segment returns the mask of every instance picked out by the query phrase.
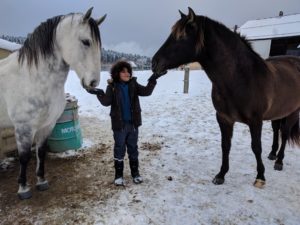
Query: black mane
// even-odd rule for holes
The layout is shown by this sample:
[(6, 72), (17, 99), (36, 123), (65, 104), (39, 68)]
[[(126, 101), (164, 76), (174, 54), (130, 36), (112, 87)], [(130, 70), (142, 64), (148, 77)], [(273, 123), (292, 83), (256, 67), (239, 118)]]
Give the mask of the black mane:
[(18, 59), (19, 63), (23, 63), (24, 59), (27, 58), (28, 65), (31, 66), (33, 62), (34, 62), (37, 67), (38, 63), (38, 60), (40, 55), (45, 58), (53, 53), (54, 40), (56, 29), (58, 24), (61, 20), (62, 16), (61, 15), (52, 18), (40, 24), (26, 40), (23, 45), (19, 52), (19, 56)]
[[(18, 59), (19, 63), (23, 64), (25, 57), (27, 60), (28, 66), (31, 66), (33, 62), (38, 67), (38, 60), (41, 55), (44, 58), (53, 55), (54, 46), (56, 29), (59, 23), (65, 16), (60, 15), (49, 19), (39, 25), (29, 36), (25, 41), (23, 46), (19, 51), (19, 55)], [(96, 22), (93, 18), (89, 18), (88, 22), (90, 27), (91, 34), (93, 39), (94, 40), (101, 45), (100, 32), (98, 26)], [(73, 13), (68, 15), (75, 15)]]

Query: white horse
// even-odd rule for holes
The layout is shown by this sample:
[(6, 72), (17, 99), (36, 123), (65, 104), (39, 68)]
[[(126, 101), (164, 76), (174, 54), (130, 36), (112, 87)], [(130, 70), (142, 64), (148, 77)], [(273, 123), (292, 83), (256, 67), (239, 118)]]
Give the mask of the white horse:
[(34, 140), (36, 144), (37, 166), (36, 170), (37, 178), (37, 182), (36, 186), (38, 190), (44, 190), (48, 189), (48, 183), (44, 176), (44, 164), (46, 139), (51, 132), (57, 120), (64, 110), (65, 104), (65, 99), (64, 86), (70, 69), (74, 70), (80, 79), (81, 83), (84, 88), (89, 88), (97, 86), (100, 81), (100, 74), (101, 66), (100, 62), (101, 52), (101, 43), (100, 32), (98, 27), (104, 20), (106, 15), (97, 20), (91, 19), (92, 7), (84, 15), (80, 13), (73, 13), (62, 16), (54, 17), (40, 24), (27, 39), (21, 49), (0, 61), (0, 106), (6, 106), (0, 108), (0, 127), (14, 126), (20, 162), (20, 171), (18, 181), (19, 185), (18, 196), (22, 199), (30, 198), (32, 195), (26, 179), (26, 170), (31, 154), (31, 147)]

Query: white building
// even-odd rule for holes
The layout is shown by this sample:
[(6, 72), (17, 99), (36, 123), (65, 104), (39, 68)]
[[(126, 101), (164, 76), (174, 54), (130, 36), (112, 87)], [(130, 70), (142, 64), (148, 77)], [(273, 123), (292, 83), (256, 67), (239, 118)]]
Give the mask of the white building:
[(6, 40), (0, 38), (0, 59), (7, 57), (10, 53), (14, 51), (19, 49), (21, 46), (22, 45), (12, 42), (10, 42)]
[(270, 56), (279, 55), (284, 55), (288, 54), (295, 55), (300, 55), (300, 14), (295, 14), (291, 15), (283, 15), (275, 17), (269, 18), (252, 20), (248, 21), (237, 30), (250, 41), (255, 51), (257, 51), (264, 59)]

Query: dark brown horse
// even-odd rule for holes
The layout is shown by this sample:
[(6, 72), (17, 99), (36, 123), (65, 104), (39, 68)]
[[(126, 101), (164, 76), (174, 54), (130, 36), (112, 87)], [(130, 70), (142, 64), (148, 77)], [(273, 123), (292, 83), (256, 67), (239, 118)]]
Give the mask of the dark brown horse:
[[(222, 163), (220, 171), (213, 180), (213, 184), (223, 184), (225, 175), (229, 169), (229, 155), (234, 123), (239, 122), (245, 123), (249, 126), (252, 140), (251, 146), (256, 158), (257, 164), (257, 175), (254, 184), (257, 187), (261, 187), (265, 184), (264, 167), (261, 157), (262, 148), (261, 145), (261, 136), (263, 120), (278, 120), (289, 116), (298, 111), (300, 107), (300, 59), (296, 57), (284, 56), (286, 57), (274, 57), (265, 61), (256, 53), (253, 50), (246, 40), (238, 34), (233, 32), (222, 24), (204, 16), (196, 16), (192, 9), (190, 7), (188, 16), (180, 12), (182, 18), (176, 22), (169, 37), (154, 56), (152, 62), (152, 68), (153, 72), (160, 74), (168, 70), (190, 62), (199, 62), (202, 66), (212, 83), (212, 100), (216, 111), (216, 117), (221, 131), (222, 147)], [(295, 138), (299, 140), (299, 131)]]

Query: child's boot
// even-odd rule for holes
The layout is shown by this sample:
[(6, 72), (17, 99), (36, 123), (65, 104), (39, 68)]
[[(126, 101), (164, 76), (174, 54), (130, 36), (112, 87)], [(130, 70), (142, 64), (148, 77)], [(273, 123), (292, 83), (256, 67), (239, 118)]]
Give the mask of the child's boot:
[(139, 161), (137, 160), (131, 160), (129, 161), (131, 172), (131, 176), (132, 174), (133, 181), (135, 184), (139, 184), (143, 182), (143, 178), (140, 176), (138, 166), (139, 168)]
[(117, 186), (123, 186), (124, 184), (123, 173), (124, 165), (124, 161), (115, 160), (114, 162), (115, 170), (115, 177), (114, 184)]

